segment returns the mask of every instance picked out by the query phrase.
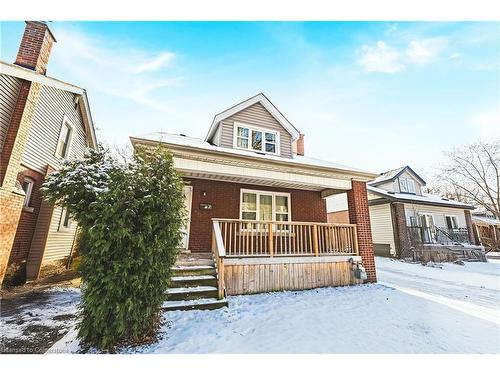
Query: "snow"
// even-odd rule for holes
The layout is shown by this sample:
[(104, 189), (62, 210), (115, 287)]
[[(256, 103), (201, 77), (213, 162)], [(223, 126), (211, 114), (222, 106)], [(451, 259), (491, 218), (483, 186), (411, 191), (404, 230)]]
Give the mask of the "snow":
[[(145, 140), (158, 142), (180, 146), (184, 146), (208, 151), (212, 151), (241, 156), (247, 156), (254, 158), (264, 159), (284, 162), (283, 157), (272, 155), (262, 153), (231, 148), (221, 147), (208, 143), (202, 139), (181, 135), (163, 132), (155, 132), (138, 136), (130, 137), (133, 143), (137, 140)], [(286, 160), (287, 163), (293, 164), (306, 165), (316, 167), (321, 167), (370, 174), (375, 176), (374, 173), (324, 160), (298, 155), (294, 155), (293, 159)]]
[[(468, 263), (464, 266), (448, 264), (425, 267), (419, 264), (410, 264), (383, 258), (376, 258), (379, 283), (348, 287), (326, 288), (296, 292), (287, 292), (228, 297), (229, 307), (210, 311), (175, 311), (163, 313), (167, 323), (162, 326), (160, 338), (156, 344), (122, 350), (126, 353), (500, 353), (500, 322), (498, 314), (500, 303), (500, 290), (499, 285), (500, 263)], [(76, 352), (79, 346), (71, 331), (66, 337), (54, 346), (54, 350)]]
[(421, 195), (417, 195), (405, 193), (389, 192), (385, 190), (372, 186), (368, 185), (367, 187), (368, 191), (373, 193), (387, 197), (393, 198), (397, 200), (409, 201), (421, 203), (431, 203), (438, 204), (442, 206), (459, 207), (468, 209), (473, 208), (473, 206), (460, 202), (440, 197), (440, 196), (424, 193)]

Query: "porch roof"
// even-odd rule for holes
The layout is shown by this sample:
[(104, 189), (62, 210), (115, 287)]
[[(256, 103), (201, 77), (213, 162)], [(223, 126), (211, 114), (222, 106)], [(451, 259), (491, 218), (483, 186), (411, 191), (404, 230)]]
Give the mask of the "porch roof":
[(286, 158), (249, 151), (240, 150), (216, 146), (197, 138), (165, 133), (152, 133), (145, 135), (130, 138), (134, 147), (139, 144), (151, 146), (161, 143), (167, 146), (174, 156), (174, 163), (177, 169), (186, 177), (211, 179), (270, 186), (275, 186), (310, 190), (325, 191), (325, 196), (331, 194), (351, 189), (351, 179), (368, 181), (374, 178), (376, 174), (343, 165), (304, 156), (295, 155), (291, 158)]

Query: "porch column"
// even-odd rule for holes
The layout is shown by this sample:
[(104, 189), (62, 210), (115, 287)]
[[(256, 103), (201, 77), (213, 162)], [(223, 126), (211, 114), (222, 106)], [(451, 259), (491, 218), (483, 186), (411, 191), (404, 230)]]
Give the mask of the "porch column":
[(479, 245), (480, 243), (475, 229), (472, 220), (470, 210), (464, 210), (466, 225), (468, 231), (468, 235), (470, 243), (474, 245)]
[(391, 202), (391, 212), (393, 228), (393, 231), (396, 249), (396, 256), (401, 259), (411, 257), (411, 242), (407, 226), (405, 212), (403, 203), (395, 202)]
[(357, 236), (359, 253), (362, 258), (363, 264), (366, 269), (369, 282), (376, 282), (376, 274), (372, 239), (369, 212), (368, 206), (366, 182), (352, 180), (352, 189), (347, 191), (348, 209), (350, 224), (357, 224)]

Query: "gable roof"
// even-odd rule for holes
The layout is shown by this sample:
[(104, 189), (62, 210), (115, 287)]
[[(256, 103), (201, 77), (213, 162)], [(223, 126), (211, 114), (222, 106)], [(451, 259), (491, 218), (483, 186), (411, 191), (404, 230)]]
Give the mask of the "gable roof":
[(214, 116), (214, 118), (206, 137), (204, 141), (209, 141), (213, 137), (220, 122), (225, 119), (257, 103), (262, 104), (267, 111), (278, 121), (292, 137), (292, 141), (298, 138), (300, 133), (285, 117), (263, 93), (260, 93), (240, 103), (235, 105), (224, 111)]
[(403, 166), (398, 168), (381, 173), (379, 177), (367, 183), (372, 186), (376, 186), (388, 181), (393, 181), (406, 171), (413, 175), (421, 184), (425, 186), (426, 182), (412, 169), (408, 166)]
[(367, 191), (380, 197), (380, 199), (369, 200), (369, 205), (390, 201), (404, 202), (425, 205), (460, 208), (471, 210), (476, 207), (465, 203), (452, 200), (431, 194), (424, 193), (421, 195), (416, 195), (403, 193), (389, 192), (373, 186), (367, 186)]
[(81, 100), (78, 101), (84, 118), (84, 123), (86, 128), (87, 134), (90, 134), (90, 140), (93, 147), (97, 147), (97, 141), (94, 124), (92, 118), (86, 90), (82, 88), (72, 84), (41, 74), (29, 69), (13, 64), (8, 63), (0, 60), (0, 73), (15, 77), (24, 80), (37, 83), (76, 94)]

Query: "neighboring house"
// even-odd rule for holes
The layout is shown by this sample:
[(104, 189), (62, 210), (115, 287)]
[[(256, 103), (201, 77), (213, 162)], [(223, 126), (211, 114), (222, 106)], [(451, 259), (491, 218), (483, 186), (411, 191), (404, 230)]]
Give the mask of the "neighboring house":
[(8, 266), (12, 269), (26, 269), (27, 280), (36, 279), (40, 274), (40, 269), (51, 262), (67, 258), (72, 250), (77, 224), (71, 220), (64, 209), (50, 205), (42, 199), (39, 189), (47, 174), (58, 169), (63, 160), (81, 158), (88, 147), (96, 148), (95, 134), (85, 89), (46, 76), (47, 63), (55, 39), (45, 22), (26, 22), (26, 26), (15, 64), (0, 62), (0, 150), (1, 154), (0, 175), (0, 283), (2, 283)]
[(468, 244), (475, 244), (470, 211), (475, 208), (470, 205), (422, 192), (426, 182), (407, 165), (384, 173), (368, 183), (368, 197), (371, 227), (375, 253), (379, 255), (405, 257), (413, 255), (411, 249), (440, 250), (449, 250), (456, 245), (466, 248)]
[(484, 209), (479, 209), (472, 211), (472, 220), (475, 231), (475, 234), (479, 243), (484, 246), (487, 251), (496, 251), (500, 250), (500, 220), (497, 219), (494, 214)]
[[(304, 137), (263, 94), (259, 94), (216, 115), (205, 139), (162, 133), (131, 137), (133, 146), (155, 147), (161, 144), (167, 147), (173, 155), (174, 165), (185, 181), (186, 206), (189, 218), (183, 243), (184, 250), (193, 254), (214, 252), (217, 262), (219, 281), (225, 285), (227, 294), (253, 293), (277, 290), (303, 289), (329, 285), (345, 285), (360, 282), (354, 276), (353, 269), (360, 260), (366, 268), (369, 282), (376, 280), (367, 201), (366, 182), (374, 178), (374, 174), (322, 160), (304, 156)], [(350, 224), (328, 224), (325, 199), (331, 195), (343, 192), (348, 195)]]

